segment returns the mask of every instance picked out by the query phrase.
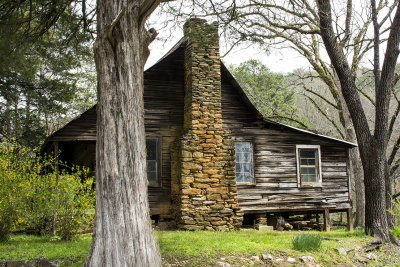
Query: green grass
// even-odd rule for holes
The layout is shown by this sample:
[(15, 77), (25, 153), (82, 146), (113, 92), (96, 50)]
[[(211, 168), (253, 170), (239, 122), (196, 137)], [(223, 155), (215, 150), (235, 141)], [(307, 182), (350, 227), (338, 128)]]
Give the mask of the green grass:
[[(211, 266), (222, 257), (248, 257), (265, 253), (275, 255), (297, 257), (308, 253), (292, 250), (291, 238), (301, 233), (296, 231), (286, 232), (243, 230), (242, 231), (220, 232), (198, 231), (156, 231), (155, 235), (165, 262), (178, 262), (186, 266)], [(72, 241), (62, 241), (49, 237), (41, 237), (25, 235), (12, 235), (9, 242), (0, 243), (0, 260), (31, 260), (42, 256), (48, 259), (59, 259), (68, 260), (71, 265), (79, 266), (86, 256), (91, 240), (91, 234), (85, 234)], [(363, 245), (373, 239), (365, 235), (359, 230), (352, 232), (341, 230), (336, 230), (329, 233), (313, 231), (306, 233), (321, 235), (324, 239), (320, 249), (309, 254), (316, 258), (319, 263), (330, 265), (342, 264), (352, 264), (347, 257), (341, 256), (333, 249), (338, 247), (351, 248)], [(241, 266), (237, 263), (231, 262), (233, 266)]]
[[(303, 232), (292, 231), (288, 232), (247, 230), (243, 231), (223, 232), (194, 231), (196, 232), (180, 231), (172, 231), (156, 232), (156, 237), (160, 247), (162, 255), (170, 262), (177, 260), (190, 259), (196, 263), (206, 262), (212, 259), (228, 256), (240, 256), (249, 257), (253, 255), (260, 255), (264, 253), (269, 253), (275, 255), (298, 257), (307, 253), (297, 251), (292, 248), (291, 238)], [(353, 248), (357, 246), (361, 246), (372, 240), (372, 238), (364, 235), (361, 231), (348, 232), (344, 230), (336, 230), (328, 233), (324, 232), (310, 231), (306, 232), (309, 234), (321, 235), (326, 240), (323, 240), (320, 249), (309, 254), (316, 258), (318, 262), (329, 264), (352, 264), (347, 258), (338, 254), (335, 249), (340, 247), (347, 248)]]
[(29, 260), (36, 259), (41, 256), (53, 260), (60, 259), (67, 260), (72, 265), (79, 266), (86, 256), (90, 246), (91, 238), (91, 234), (86, 234), (80, 236), (74, 240), (70, 241), (65, 241), (57, 240), (57, 238), (46, 236), (20, 235), (11, 235), (10, 240), (5, 243), (0, 243), (0, 260)]

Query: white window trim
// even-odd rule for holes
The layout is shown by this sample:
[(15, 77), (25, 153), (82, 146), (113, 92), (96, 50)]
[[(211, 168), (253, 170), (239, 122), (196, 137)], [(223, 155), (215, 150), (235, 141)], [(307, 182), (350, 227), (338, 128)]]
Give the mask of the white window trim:
[(322, 175), (321, 160), (321, 156), (320, 145), (296, 145), (296, 155), (297, 175), (297, 181), (298, 187), (302, 187), (301, 184), (300, 168), (300, 164), (299, 149), (317, 149), (318, 151), (318, 182), (314, 184), (316, 185), (312, 185), (302, 186), (305, 187), (322, 187)]
[(252, 176), (251, 182), (237, 182), (236, 177), (236, 149), (234, 149), (235, 153), (235, 180), (237, 185), (254, 185), (255, 183), (255, 175), (254, 171), (255, 171), (254, 165), (255, 167), (254, 158), (254, 147), (252, 142), (251, 141), (241, 140), (236, 140), (232, 143), (234, 144), (234, 148), (236, 143), (248, 143), (250, 144), (252, 161), (251, 167), (252, 174), (251, 172)]

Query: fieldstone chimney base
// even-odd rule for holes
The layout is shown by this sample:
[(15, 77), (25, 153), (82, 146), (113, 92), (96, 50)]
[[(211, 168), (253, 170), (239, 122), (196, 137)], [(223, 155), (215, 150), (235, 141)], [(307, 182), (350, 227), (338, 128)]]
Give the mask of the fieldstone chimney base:
[(243, 215), (239, 208), (237, 200), (237, 192), (235, 176), (235, 158), (230, 134), (222, 128), (220, 59), (219, 52), (218, 28), (216, 24), (208, 24), (202, 19), (191, 19), (184, 25), (185, 37), (185, 96), (184, 133), (176, 142), (171, 152), (172, 160), (172, 197), (175, 215), (178, 228), (190, 230), (202, 229), (213, 230), (224, 230), (241, 227)]

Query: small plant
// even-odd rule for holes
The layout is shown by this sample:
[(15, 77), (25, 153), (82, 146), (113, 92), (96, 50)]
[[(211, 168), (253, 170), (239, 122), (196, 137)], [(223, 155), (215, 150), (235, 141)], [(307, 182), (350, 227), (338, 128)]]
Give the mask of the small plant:
[(388, 210), (396, 219), (397, 225), (399, 225), (400, 227), (400, 199), (392, 198), (391, 200), (392, 204), (390, 208)]
[(396, 226), (395, 228), (391, 230), (392, 234), (398, 239), (400, 239), (400, 226)]
[(307, 251), (316, 250), (320, 248), (322, 240), (321, 236), (320, 236), (316, 234), (301, 234), (295, 236), (291, 238), (292, 242), (292, 246), (294, 250), (303, 251)]

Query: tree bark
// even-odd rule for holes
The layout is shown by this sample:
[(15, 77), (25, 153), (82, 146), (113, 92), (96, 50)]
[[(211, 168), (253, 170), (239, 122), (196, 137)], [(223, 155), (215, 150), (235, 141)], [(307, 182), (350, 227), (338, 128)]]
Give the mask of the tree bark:
[(95, 226), (92, 242), (84, 266), (161, 266), (161, 258), (158, 247), (153, 236), (149, 212), (145, 152), (144, 110), (143, 91), (144, 87), (143, 82), (144, 65), (149, 54), (148, 45), (155, 37), (155, 30), (145, 30), (144, 22), (160, 1), (140, 1), (114, 0), (114, 1), (97, 1), (97, 38), (94, 46), (94, 50), (98, 81), (97, 128), (96, 157), (96, 207)]
[[(355, 205), (356, 219), (355, 224), (358, 226), (365, 226), (365, 198), (364, 177), (362, 165), (359, 150), (358, 148), (354, 148), (349, 151), (350, 161), (350, 172), (349, 174), (352, 179), (352, 184), (348, 186), (354, 187), (355, 195)], [(336, 72), (334, 72), (335, 82), (336, 87), (338, 90), (338, 101), (340, 101), (342, 109), (341, 109), (343, 120), (342, 124), (345, 129), (346, 136), (346, 140), (354, 143), (358, 143), (352, 120), (345, 100), (343, 96), (341, 85)]]
[(351, 73), (347, 60), (342, 50), (338, 44), (332, 25), (331, 6), (330, 1), (322, 0), (318, 0), (318, 11), (320, 19), (321, 35), (326, 49), (340, 81), (343, 95), (350, 113), (353, 123), (357, 138), (364, 171), (365, 197), (366, 204), (365, 215), (365, 221), (366, 231), (371, 231), (374, 236), (383, 241), (389, 241), (399, 245), (399, 241), (393, 236), (389, 230), (386, 213), (385, 184), (385, 179), (387, 163), (386, 152), (388, 140), (388, 111), (390, 96), (390, 89), (393, 81), (395, 65), (397, 59), (400, 39), (400, 9), (398, 8), (395, 15), (387, 43), (387, 48), (382, 70), (379, 86), (376, 90), (376, 123), (374, 135), (372, 135), (361, 102), (356, 86), (354, 77)]
[(358, 226), (365, 226), (365, 198), (364, 177), (363, 170), (359, 152), (357, 147), (350, 151), (351, 162), (351, 166), (353, 175), (355, 191), (356, 216), (355, 225)]

